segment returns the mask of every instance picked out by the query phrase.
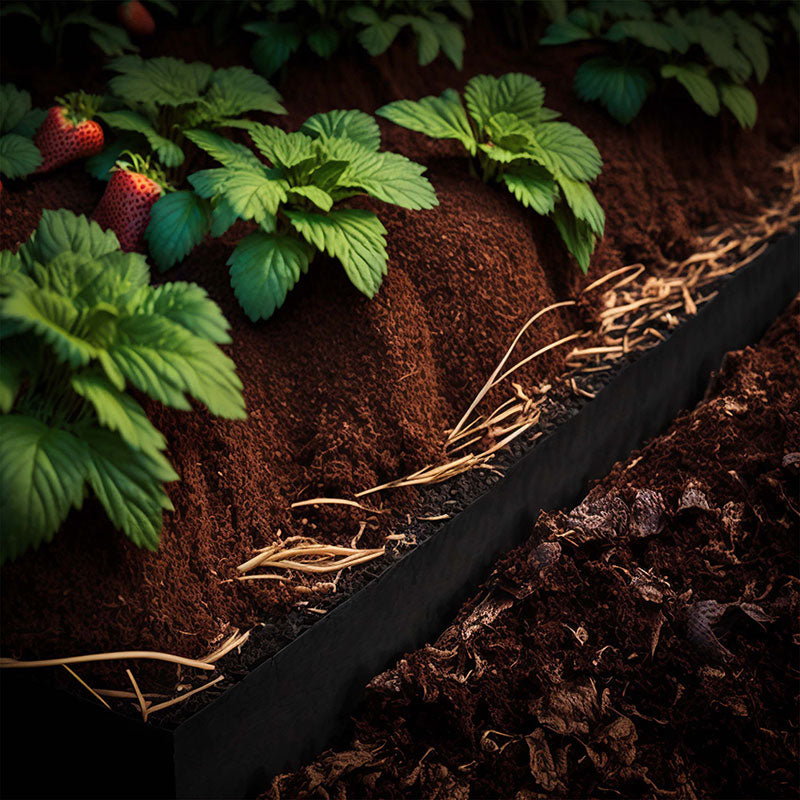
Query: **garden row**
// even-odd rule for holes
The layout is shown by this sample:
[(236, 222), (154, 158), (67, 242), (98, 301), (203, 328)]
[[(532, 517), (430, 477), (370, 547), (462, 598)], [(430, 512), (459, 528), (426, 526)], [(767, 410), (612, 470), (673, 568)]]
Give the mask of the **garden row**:
[[(227, 261), (234, 294), (252, 322), (271, 317), (320, 251), (339, 261), (353, 285), (369, 298), (375, 296), (387, 271), (386, 229), (375, 212), (346, 202), (361, 195), (412, 210), (430, 209), (439, 203), (423, 166), (398, 153), (381, 150), (381, 134), (374, 117), (355, 109), (312, 114), (295, 133), (244, 118), (249, 113), (285, 114), (280, 97), (266, 79), (243, 67), (215, 69), (204, 63), (124, 54), (107, 64), (113, 73), (106, 96), (72, 92), (46, 112), (31, 108), (30, 95), (9, 84), (2, 86), (0, 172), (9, 178), (50, 171), (84, 157), (89, 173), (108, 185), (92, 217), (105, 231), (64, 211), (47, 213), (29, 245), (3, 255), (4, 365), (2, 379), (4, 506), (3, 561), (51, 539), (71, 508), (82, 505), (87, 484), (104, 505), (111, 521), (139, 546), (157, 547), (163, 509), (171, 507), (162, 483), (178, 478), (164, 457), (165, 441), (127, 389), (132, 387), (173, 408), (188, 410), (187, 395), (204, 403), (212, 413), (235, 420), (245, 415), (241, 387), (231, 362), (214, 346), (229, 342), (225, 319), (199, 286), (178, 282), (151, 289), (144, 258), (128, 254), (146, 249), (161, 271), (183, 260), (209, 235), (222, 238), (238, 220), (254, 224), (237, 242)], [(453, 89), (415, 101), (399, 100), (379, 108), (377, 114), (411, 130), (458, 142), (472, 159), (463, 168), (506, 187), (524, 207), (552, 218), (566, 247), (585, 273), (606, 218), (589, 185), (602, 171), (601, 155), (589, 137), (544, 105), (545, 87), (529, 74), (509, 73), (499, 78), (479, 74), (466, 83), (462, 97)], [(640, 109), (654, 79), (647, 69), (677, 80), (708, 115), (727, 105), (743, 127), (756, 123), (755, 99), (743, 82), (766, 77), (769, 62), (766, 43), (776, 24), (757, 13), (743, 16), (730, 9), (715, 15), (703, 9), (685, 13), (644, 4), (592, 3), (569, 14), (556, 2), (543, 45), (598, 38), (609, 48), (630, 50), (643, 60), (632, 70), (609, 55), (584, 61), (575, 76), (578, 96), (601, 101), (618, 121), (629, 122)], [(420, 64), (430, 62), (429, 30), (438, 31), (438, 45), (460, 67), (463, 40), (456, 26), (431, 7), (420, 3), (421, 15), (381, 21), (368, 5), (352, 5), (340, 20), (363, 26), (357, 37), (371, 55), (383, 51), (406, 23), (417, 34)], [(281, 17), (298, 9), (282, 4), (274, 21), (246, 26), (261, 36), (253, 57), (262, 71), (271, 75), (299, 44), (299, 23)], [(199, 150), (221, 166), (187, 173)], [(311, 34), (308, 43), (320, 57), (330, 53), (318, 43), (333, 34)], [(217, 132), (238, 129), (247, 132), (249, 147)], [(472, 14), (467, 3), (451, 4), (466, 19)], [(99, 28), (80, 16), (69, 24)]]

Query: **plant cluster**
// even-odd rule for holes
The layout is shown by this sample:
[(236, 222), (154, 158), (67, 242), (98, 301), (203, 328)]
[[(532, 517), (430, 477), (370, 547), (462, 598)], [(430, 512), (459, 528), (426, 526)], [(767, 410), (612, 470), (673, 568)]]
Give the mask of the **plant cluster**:
[(110, 98), (108, 104), (118, 108), (99, 112), (98, 116), (110, 127), (123, 133), (122, 137), (97, 158), (90, 160), (88, 167), (91, 173), (100, 179), (108, 179), (110, 170), (125, 150), (143, 156), (151, 155), (173, 180), (179, 183), (185, 158), (184, 145), (187, 131), (246, 126), (242, 114), (256, 111), (285, 114), (278, 92), (262, 77), (241, 66), (217, 69), (200, 62), (188, 63), (178, 59), (167, 57), (143, 59), (135, 54), (116, 58), (107, 67), (117, 74), (109, 81)]
[(85, 218), (64, 210), (43, 212), (39, 227), (17, 253), (0, 251), (0, 334), (3, 356), (0, 366), (0, 505), (4, 511), (0, 531), (0, 562), (51, 539), (72, 508), (80, 508), (89, 488), (99, 500), (112, 522), (140, 547), (157, 548), (164, 510), (173, 508), (162, 483), (179, 479), (164, 454), (166, 443), (135, 397), (125, 390), (130, 387), (172, 408), (190, 410), (189, 396), (205, 404), (211, 413), (233, 420), (245, 417), (241, 386), (232, 362), (217, 346), (230, 341), (224, 317), (202, 288), (186, 282), (151, 286), (144, 256), (120, 252), (116, 237)]
[(380, 131), (374, 119), (363, 112), (338, 110), (311, 116), (297, 132), (288, 133), (274, 126), (252, 124), (247, 128), (253, 144), (266, 163), (244, 145), (236, 144), (212, 132), (194, 131), (186, 135), (223, 166), (193, 173), (188, 179), (194, 190), (169, 193), (155, 203), (146, 235), (153, 258), (164, 269), (185, 256), (209, 231), (214, 237), (223, 235), (237, 219), (256, 223), (258, 230), (241, 238), (228, 261), (233, 289), (247, 315), (253, 320), (269, 318), (283, 303), (288, 292), (305, 272), (317, 251), (324, 251), (341, 263), (354, 286), (370, 298), (376, 293), (386, 272), (386, 231), (374, 211), (340, 207), (343, 200), (362, 194), (409, 209), (428, 209), (438, 204), (433, 188), (423, 174), (425, 168), (401, 155), (380, 150)]
[(597, 238), (604, 232), (605, 215), (588, 184), (598, 176), (602, 168), (602, 161), (596, 146), (581, 130), (566, 122), (555, 121), (560, 115), (544, 106), (545, 90), (541, 83), (528, 75), (510, 73), (498, 78), (481, 74), (469, 80), (464, 91), (465, 109), (457, 91), (448, 88), (440, 97), (428, 96), (417, 101), (401, 100), (382, 107), (376, 113), (404, 127), (433, 137), (458, 140), (473, 159), (484, 181), (493, 180), (503, 184), (525, 206), (553, 219), (568, 250), (586, 273)]
[[(83, 33), (107, 56), (120, 56), (126, 53), (137, 52), (139, 48), (132, 42), (125, 28), (101, 18), (95, 11), (109, 4), (99, 4), (95, 2), (68, 2), (61, 0), (54, 2), (5, 2), (0, 10), (0, 17), (13, 16), (25, 17), (33, 21), (42, 41), (53, 52), (56, 62), (60, 62), (65, 38), (73, 31)], [(175, 16), (177, 11), (174, 5), (168, 0), (147, 0), (147, 2), (160, 8)]]
[(321, 58), (328, 59), (346, 38), (354, 36), (370, 55), (376, 56), (387, 51), (402, 30), (409, 29), (415, 37), (419, 63), (422, 67), (432, 62), (441, 52), (460, 70), (462, 66), (465, 43), (460, 23), (473, 17), (469, 0), (363, 0), (353, 3), (342, 3), (335, 0), (272, 0), (267, 4), (271, 18), (243, 25), (245, 30), (258, 36), (252, 50), (252, 58), (258, 70), (268, 77), (278, 71), (303, 44)]
[(697, 7), (686, 10), (641, 0), (591, 0), (551, 23), (540, 43), (554, 45), (592, 39), (606, 43), (607, 53), (584, 60), (575, 75), (574, 90), (583, 100), (600, 102), (617, 121), (626, 124), (634, 119), (657, 84), (657, 79), (678, 81), (706, 114), (717, 116), (723, 106), (730, 111), (742, 127), (753, 127), (757, 116), (757, 102), (745, 83), (753, 77), (762, 83), (769, 69), (769, 55), (765, 37), (771, 23), (762, 15), (757, 13), (748, 17), (731, 7)]
[(17, 178), (30, 174), (42, 164), (42, 155), (32, 140), (36, 132), (47, 114), (44, 110), (32, 108), (30, 94), (26, 91), (18, 89), (11, 84), (0, 84), (0, 175), (9, 178)]

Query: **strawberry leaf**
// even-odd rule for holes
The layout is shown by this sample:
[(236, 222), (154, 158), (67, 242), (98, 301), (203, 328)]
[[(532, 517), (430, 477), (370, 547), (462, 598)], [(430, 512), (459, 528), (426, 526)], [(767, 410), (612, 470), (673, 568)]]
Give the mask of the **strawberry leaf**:
[(520, 164), (500, 174), (501, 179), (519, 202), (543, 215), (551, 213), (554, 209), (555, 195), (555, 185), (553, 177), (544, 167), (532, 164)]
[(560, 173), (579, 181), (590, 181), (595, 179), (602, 169), (602, 160), (594, 143), (578, 128), (568, 123), (560, 122), (547, 122), (539, 125), (535, 130), (535, 143), (528, 151), (533, 158), (554, 173)]
[(257, 232), (243, 238), (235, 248), (228, 261), (234, 291), (246, 314), (253, 322), (271, 317), (283, 304), (288, 293), (307, 270), (314, 253), (313, 248), (293, 237)]
[(507, 112), (534, 126), (539, 120), (539, 115), (544, 102), (545, 90), (541, 83), (532, 77), (519, 73), (509, 73), (498, 79), (489, 75), (478, 75), (470, 80), (464, 90), (464, 97), (468, 110), (480, 129), (485, 129), (491, 117), (501, 112)]
[(40, 152), (30, 139), (12, 133), (0, 136), (0, 174), (13, 178), (23, 177), (34, 171), (42, 163), (42, 156)]
[(357, 289), (370, 298), (375, 295), (386, 272), (387, 255), (385, 237), (387, 231), (374, 213), (359, 209), (342, 209), (325, 215), (296, 211), (286, 211), (287, 216), (297, 231), (311, 244), (319, 250), (323, 250), (341, 262), (348, 276)]
[(693, 99), (705, 113), (715, 117), (719, 113), (720, 105), (719, 97), (716, 87), (713, 82), (708, 76), (705, 68), (698, 64), (691, 63), (683, 65), (666, 65), (661, 68), (661, 76), (666, 79), (674, 77), (689, 93)]
[(196, 246), (201, 242), (210, 229), (211, 221), (211, 210), (208, 202), (191, 191), (178, 191), (163, 195), (153, 206), (150, 213), (150, 219), (145, 234), (151, 254), (160, 270), (164, 271), (183, 259)]
[(0, 508), (2, 512), (2, 524), (0, 528), (0, 562), (16, 558), (28, 548), (37, 548), (43, 542), (50, 541), (72, 507), (79, 508), (83, 503), (87, 456), (86, 444), (68, 431), (50, 426), (35, 418), (19, 414), (0, 415)]
[(755, 98), (750, 90), (743, 86), (725, 81), (719, 88), (721, 101), (733, 114), (742, 128), (751, 128), (755, 125), (757, 118), (757, 104)]
[(562, 175), (556, 178), (562, 191), (565, 200), (577, 219), (585, 221), (594, 234), (602, 236), (605, 224), (605, 214), (591, 190), (585, 183), (573, 180)]
[(586, 101), (599, 101), (617, 121), (627, 125), (637, 116), (650, 90), (652, 79), (646, 69), (624, 64), (606, 56), (586, 60), (578, 69), (575, 78), (574, 88), (579, 97)]
[(377, 151), (380, 147), (381, 137), (379, 128), (375, 120), (369, 115), (357, 110), (336, 110), (313, 115), (301, 126), (300, 131), (313, 137), (322, 136), (334, 138), (344, 138), (352, 140), (369, 150)]

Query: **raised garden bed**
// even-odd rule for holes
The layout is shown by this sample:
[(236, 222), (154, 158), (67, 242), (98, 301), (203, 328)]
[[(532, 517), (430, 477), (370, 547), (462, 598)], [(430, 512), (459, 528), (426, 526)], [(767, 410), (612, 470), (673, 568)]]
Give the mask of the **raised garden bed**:
[(491, 576), (457, 614), (454, 622), (432, 643), (408, 655), (369, 683), (352, 731), (343, 742), (297, 772), (278, 777), (264, 797), (589, 797), (608, 793), (628, 796), (791, 797), (797, 790), (798, 739), (793, 724), (799, 706), (795, 670), (798, 636), (797, 505), (800, 301), (795, 301), (758, 344), (728, 355), (709, 386), (703, 402), (610, 471), (575, 509), (541, 514), (525, 543), (499, 561)]
[[(32, 676), (4, 672), (5, 725), (38, 702), (55, 739), (70, 738), (57, 722), (69, 719), (91, 738), (105, 768), (79, 774), (73, 786), (56, 772), (59, 792), (109, 794), (108, 775), (119, 774), (126, 756), (112, 730), (150, 765), (123, 792), (160, 795), (172, 789), (173, 745), (177, 792), (183, 796), (242, 796), (265, 788), (268, 776), (323, 747), (368, 678), (402, 651), (435, 634), (495, 557), (517, 541), (540, 508), (561, 505), (692, 400), (724, 350), (752, 341), (795, 290), (797, 241), (784, 239), (743, 268), (709, 304), (721, 276), (793, 225), (792, 160), (775, 167), (797, 138), (797, 97), (791, 82), (772, 77), (758, 89), (760, 121), (749, 133), (693, 111), (668, 92), (629, 129), (620, 128), (597, 110), (577, 102), (561, 78), (592, 50), (580, 44), (560, 56), (511, 49), (492, 16), (483, 10), (462, 74), (444, 62), (416, 71), (413, 49), (401, 46), (374, 62), (364, 56), (339, 56), (321, 73), (317, 63), (300, 63), (282, 88), (289, 114), (278, 123), (291, 130), (320, 109), (359, 108), (369, 112), (390, 101), (440, 92), (482, 72), (530, 71), (548, 87), (548, 104), (591, 133), (606, 163), (596, 191), (607, 212), (606, 232), (585, 279), (569, 260), (550, 222), (533, 216), (506, 194), (471, 177), (457, 148), (381, 122), (384, 146), (423, 163), (439, 197), (439, 208), (415, 213), (371, 203), (389, 232), (390, 272), (373, 302), (358, 297), (335, 263), (321, 258), (271, 321), (254, 324), (241, 312), (224, 265), (232, 246), (249, 228), (240, 222), (221, 239), (208, 239), (163, 279), (196, 281), (205, 287), (233, 325), (230, 353), (243, 380), (248, 421), (224, 422), (199, 409), (191, 416), (146, 403), (147, 413), (167, 435), (169, 455), (183, 481), (168, 488), (175, 510), (167, 515), (158, 553), (144, 553), (115, 532), (97, 503), (73, 513), (51, 544), (2, 568), (3, 657), (32, 659), (136, 649), (201, 660), (228, 647), (207, 690), (157, 712), (152, 707), (208, 683), (203, 672), (145, 660), (130, 666), (153, 711), (145, 728), (136, 698), (109, 697), (115, 716), (42, 687), (86, 692), (65, 670)], [(465, 453), (486, 453), (504, 441), (503, 425), (478, 425), (469, 451), (447, 437), (527, 319), (552, 305), (526, 332), (521, 355), (544, 351), (517, 371), (511, 447), (475, 459), (461, 477), (452, 465)], [(103, 188), (74, 166), (4, 188), (0, 247), (15, 248), (30, 235), (44, 207), (91, 213)], [(359, 562), (332, 574), (281, 573), (282, 580), (245, 580), (238, 568), (264, 547), (290, 548), (295, 543), (357, 550)], [(659, 402), (634, 426), (584, 421), (624, 401), (635, 406), (658, 385), (645, 366), (621, 370), (626, 358), (666, 338), (684, 316), (693, 319), (645, 358), (677, 360), (686, 374), (650, 367), (663, 383)], [(68, 88), (101, 89), (102, 77), (96, 69), (29, 73), (7, 66), (6, 75), (28, 85), (41, 105)], [(229, 67), (248, 59), (240, 43), (210, 51), (200, 30), (170, 34), (169, 54)], [(667, 291), (639, 336), (615, 339), (602, 314), (631, 302), (647, 308), (653, 299), (651, 279)], [(123, 662), (75, 667), (90, 686), (133, 693)], [(520, 458), (539, 435), (555, 431), (532, 451), (544, 472), (524, 478)], [(579, 441), (598, 425), (608, 440), (592, 463)], [(573, 451), (551, 470), (546, 454), (567, 438)], [(504, 472), (507, 495), (490, 494), (471, 506), (499, 477)], [(513, 392), (508, 382), (483, 400), (496, 405)], [(541, 496), (515, 490), (514, 480), (537, 482)], [(316, 498), (346, 499), (352, 504), (291, 505)], [(148, 44), (147, 56), (166, 52), (164, 39)], [(11, 766), (26, 736), (3, 753)], [(731, 303), (736, 304), (735, 339), (728, 337)], [(430, 465), (424, 481), (401, 481)], [(363, 491), (400, 480), (398, 485), (364, 496)], [(663, 128), (666, 107), (675, 124)]]

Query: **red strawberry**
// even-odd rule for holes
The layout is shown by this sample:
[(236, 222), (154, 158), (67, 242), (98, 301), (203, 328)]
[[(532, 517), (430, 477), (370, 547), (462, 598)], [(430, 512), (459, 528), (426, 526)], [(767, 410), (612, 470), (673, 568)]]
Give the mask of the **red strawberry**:
[(117, 14), (120, 21), (128, 31), (130, 33), (136, 35), (152, 35), (155, 29), (155, 23), (151, 15), (139, 0), (130, 0), (130, 2), (121, 3), (117, 8)]
[(61, 105), (51, 107), (32, 141), (42, 154), (42, 162), (35, 172), (44, 173), (80, 158), (91, 156), (103, 151), (104, 137), (101, 126), (90, 118), (103, 98), (76, 93), (72, 93), (64, 98), (57, 98)]
[(139, 250), (143, 247), (144, 234), (149, 222), (151, 208), (164, 192), (161, 185), (144, 174), (121, 167), (113, 171), (105, 192), (93, 215), (93, 219), (103, 228), (110, 229), (117, 235), (122, 251), (129, 252)]

